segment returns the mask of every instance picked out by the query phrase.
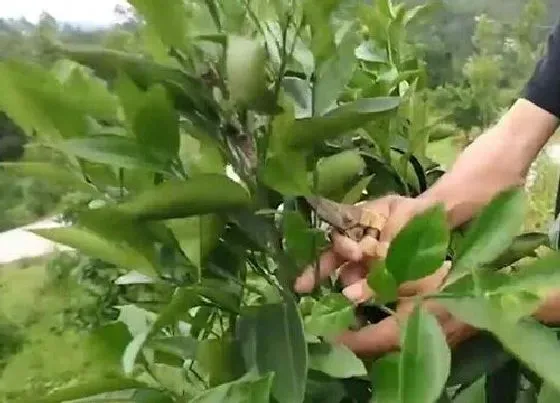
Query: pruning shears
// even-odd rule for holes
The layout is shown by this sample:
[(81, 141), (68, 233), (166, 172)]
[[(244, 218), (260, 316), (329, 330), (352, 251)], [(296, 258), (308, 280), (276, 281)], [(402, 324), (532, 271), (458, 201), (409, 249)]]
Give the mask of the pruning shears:
[(353, 205), (335, 202), (325, 198), (317, 196), (306, 196), (305, 199), (321, 219), (329, 224), (334, 228), (354, 241), (359, 242), (363, 237), (368, 236), (378, 240), (381, 231), (386, 221), (386, 217), (372, 210), (360, 205)]

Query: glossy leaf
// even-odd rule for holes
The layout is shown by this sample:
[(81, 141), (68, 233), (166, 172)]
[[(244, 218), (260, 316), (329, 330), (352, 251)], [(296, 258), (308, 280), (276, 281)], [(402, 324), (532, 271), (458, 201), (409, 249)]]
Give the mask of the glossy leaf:
[(30, 231), (42, 237), (50, 240), (76, 249), (88, 256), (97, 258), (114, 264), (121, 267), (133, 269), (145, 274), (152, 275), (155, 273), (154, 264), (149, 257), (145, 255), (146, 251), (137, 247), (134, 240), (128, 242), (124, 239), (118, 239), (118, 236), (111, 238), (92, 230), (86, 228), (72, 227), (66, 228), (34, 229)]
[(264, 93), (266, 85), (266, 72), (265, 68), (266, 58), (266, 51), (263, 45), (258, 41), (247, 38), (236, 36), (230, 36), (228, 39), (226, 62), (229, 92), (232, 100), (246, 105), (252, 102)]
[(481, 332), (462, 343), (454, 349), (452, 357), (451, 367), (451, 371), (447, 381), (448, 386), (467, 385), (472, 383), (486, 374), (493, 372), (505, 364), (511, 357), (509, 354), (492, 335), (486, 332)]
[(208, 174), (194, 176), (186, 181), (169, 181), (140, 194), (119, 206), (119, 211), (143, 220), (163, 220), (235, 210), (247, 205), (249, 201), (249, 195), (244, 188), (224, 175)]
[(501, 193), (488, 204), (470, 226), (462, 242), (451, 272), (446, 281), (448, 285), (467, 274), (470, 270), (475, 269), (490, 262), (501, 254), (509, 247), (522, 226), (525, 214), (525, 199), (522, 189), (513, 189)]
[(180, 139), (179, 130), (179, 117), (175, 111), (173, 106), (168, 97), (165, 88), (160, 85), (156, 85), (146, 93), (144, 101), (136, 113), (133, 126), (139, 145), (143, 148), (171, 159), (176, 156), (179, 150)]
[(307, 118), (312, 117), (312, 89), (308, 81), (294, 77), (285, 77), (282, 82), (282, 86), (286, 93), (290, 95), (294, 102), (294, 114), (296, 119)]
[(159, 337), (151, 339), (146, 345), (148, 347), (157, 351), (173, 355), (184, 360), (195, 359), (198, 344), (196, 340), (191, 337), (183, 336), (169, 336), (167, 337)]
[(55, 145), (56, 148), (75, 157), (81, 158), (95, 163), (104, 164), (116, 167), (132, 169), (139, 169), (157, 172), (164, 172), (166, 168), (164, 161), (160, 156), (151, 151), (140, 148), (135, 140), (127, 137), (112, 135), (97, 135), (93, 136), (67, 140)]
[[(400, 379), (400, 398), (403, 403), (409, 402), (426, 403), (435, 401), (441, 394), (450, 370), (451, 354), (442, 330), (436, 318), (422, 308), (417, 306), (414, 312), (408, 319), (401, 337), (401, 357), (399, 367)], [(427, 378), (431, 382), (426, 382)]]
[(342, 200), (342, 203), (350, 204), (354, 204), (360, 201), (364, 193), (367, 189), (371, 181), (375, 175), (371, 175), (362, 178), (355, 184), (351, 188), (345, 195)]
[(422, 308), (417, 306), (412, 314), (407, 320), (405, 325), (401, 332), (401, 351), (386, 356), (373, 365), (372, 378), (377, 403), (396, 402), (432, 403), (438, 400), (442, 392), (450, 370), (451, 355), (444, 335), (436, 319)]
[(504, 281), (493, 283), (494, 287), (490, 287), (482, 285), (484, 291), (499, 294), (517, 293), (522, 292), (544, 293), (556, 289), (560, 284), (560, 276), (558, 270), (560, 266), (560, 252), (554, 251), (550, 252), (528, 264), (521, 266), (518, 271), (504, 278)]
[(333, 344), (321, 343), (319, 344), (313, 344), (309, 345), (309, 368), (326, 374), (334, 378), (344, 378), (361, 377), (367, 375), (367, 371), (362, 361), (350, 350), (346, 346), (339, 344)]
[(545, 383), (542, 388), (539, 394), (538, 399), (538, 403), (554, 403), (560, 401), (560, 390), (547, 383)]
[(227, 402), (236, 403), (259, 402), (265, 403), (269, 401), (272, 383), (275, 377), (271, 372), (261, 377), (247, 376), (236, 381), (220, 385), (201, 394), (189, 401), (193, 403), (206, 403)]
[(364, 169), (366, 165), (360, 155), (357, 151), (347, 150), (322, 159), (317, 163), (315, 175), (317, 179), (315, 193), (319, 194), (332, 200), (339, 201), (344, 197), (345, 192)]
[(148, 334), (146, 333), (142, 333), (136, 336), (135, 336), (133, 340), (129, 343), (124, 352), (122, 361), (123, 363), (123, 368), (124, 372), (127, 376), (131, 375), (134, 369), (138, 354), (139, 354), (147, 338)]
[(203, 136), (195, 137), (184, 133), (181, 137), (181, 141), (179, 153), (181, 159), (185, 167), (186, 171), (194, 175), (212, 173), (224, 173), (226, 165), (217, 141), (209, 137)]
[(531, 319), (526, 319), (516, 322), (509, 319), (502, 308), (482, 298), (464, 298), (440, 301), (452, 314), (461, 320), (478, 328), (489, 331), (496, 336), (503, 346), (529, 368), (535, 372), (547, 382), (560, 389), (560, 363), (557, 358), (560, 353), (560, 347), (555, 332), (543, 325)]
[(340, 94), (352, 76), (353, 71), (356, 63), (354, 52), (357, 42), (357, 34), (352, 30), (348, 30), (335, 51), (330, 57), (322, 63), (318, 69), (313, 94), (313, 107), (314, 115), (318, 116), (322, 115), (334, 106)]
[(325, 59), (335, 48), (333, 31), (330, 25), (330, 18), (332, 13), (336, 8), (340, 2), (340, 0), (329, 0), (319, 4), (313, 0), (306, 0), (303, 4), (305, 16), (310, 25), (312, 34), (311, 49), (317, 63)]
[(239, 343), (235, 340), (227, 338), (221, 338), (219, 339), (207, 339), (200, 342), (198, 346), (196, 357), (197, 362), (206, 373), (209, 379), (209, 383), (211, 387), (216, 386), (239, 379), (246, 371), (244, 365)]
[(275, 373), (272, 391), (272, 396), (280, 403), (290, 403), (303, 402), (305, 394), (308, 366), (308, 353), (303, 328), (303, 324), (296, 305), (287, 295), (283, 303), (250, 308), (239, 318), (237, 335), (242, 345), (243, 357), (248, 370), (253, 370), (260, 374)]
[(397, 235), (391, 243), (386, 260), (387, 269), (398, 284), (408, 281), (420, 279), (433, 273), (443, 265), (446, 255), (449, 239), (449, 230), (447, 226), (445, 212), (442, 206), (438, 205), (414, 217)]
[(506, 267), (526, 257), (537, 257), (536, 250), (541, 247), (547, 246), (549, 240), (547, 234), (541, 233), (526, 233), (520, 235), (514, 239), (511, 245), (498, 257), (488, 264), (489, 267), (499, 269)]
[(518, 398), (521, 387), (521, 367), (519, 362), (515, 360), (511, 360), (493, 373), (487, 374), (486, 379), (485, 392), (487, 400), (491, 402), (516, 402)]
[(88, 184), (85, 180), (74, 173), (67, 168), (50, 163), (44, 162), (4, 162), (0, 164), (0, 168), (17, 175), (34, 177), (40, 180), (43, 180), (52, 185), (64, 186), (68, 186), (76, 190), (79, 190), (87, 192), (95, 192), (95, 188)]
[(264, 169), (261, 175), (262, 181), (269, 187), (277, 191), (286, 196), (294, 196), (309, 195), (311, 191), (307, 177), (306, 163), (304, 154), (292, 152), (294, 153), (280, 153), (272, 155), (268, 158), (265, 164)]
[(71, 387), (63, 388), (49, 394), (41, 398), (37, 398), (37, 403), (57, 403), (76, 400), (85, 398), (89, 398), (103, 393), (107, 393), (130, 389), (147, 387), (144, 383), (134, 380), (124, 378), (120, 379), (106, 379)]
[(150, 0), (128, 0), (142, 16), (146, 21), (150, 29), (157, 34), (163, 43), (170, 47), (183, 48), (187, 37), (187, 12), (185, 4), (182, 0), (175, 0), (167, 1), (165, 9), (158, 6), (159, 4)]
[(353, 305), (341, 294), (332, 293), (325, 296), (318, 301), (313, 307), (310, 316), (306, 318), (305, 325), (306, 331), (317, 336), (335, 336), (346, 330), (356, 322)]
[(286, 243), (286, 250), (296, 261), (301, 266), (312, 263), (317, 258), (320, 251), (326, 244), (325, 236), (322, 231), (315, 230), (309, 226), (301, 214), (296, 211), (285, 211), (283, 214), (283, 230)]
[(298, 120), (294, 123), (288, 138), (288, 144), (295, 148), (308, 148), (327, 140), (332, 140), (364, 125), (373, 119), (377, 114), (395, 109), (400, 104), (400, 98), (395, 97), (365, 98), (346, 104), (335, 109), (322, 116)]
[(218, 216), (210, 214), (201, 216), (168, 220), (166, 224), (172, 231), (183, 252), (197, 267), (201, 268), (203, 263), (211, 251), (216, 245), (224, 226), (223, 220)]
[(117, 78), (123, 71), (141, 90), (146, 90), (155, 84), (163, 84), (173, 97), (175, 106), (193, 116), (192, 111), (196, 110), (211, 117), (215, 116), (215, 104), (209, 92), (203, 86), (202, 82), (195, 79), (181, 70), (151, 61), (136, 54), (129, 53), (86, 45), (66, 45), (57, 49), (60, 54), (94, 69), (96, 74), (102, 78), (110, 80)]
[(367, 278), (367, 281), (370, 288), (374, 293), (374, 298), (377, 303), (384, 304), (396, 301), (398, 296), (398, 285), (392, 274), (388, 271), (385, 263), (375, 264), (375, 267), (370, 268), (369, 274)]
[(400, 378), (401, 353), (389, 353), (380, 358), (373, 363), (370, 373), (371, 379), (374, 386), (373, 391), (375, 401), (379, 403), (401, 402), (400, 389), (399, 391)]

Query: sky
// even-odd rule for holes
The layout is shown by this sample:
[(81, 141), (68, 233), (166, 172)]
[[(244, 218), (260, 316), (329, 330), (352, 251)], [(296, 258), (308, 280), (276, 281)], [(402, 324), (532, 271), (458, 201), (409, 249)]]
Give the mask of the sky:
[(47, 12), (60, 22), (64, 22), (83, 25), (106, 25), (116, 21), (113, 11), (117, 4), (126, 5), (126, 0), (0, 0), (3, 4), (0, 7), (0, 18), (17, 18), (24, 17), (31, 22), (36, 22), (43, 11)]

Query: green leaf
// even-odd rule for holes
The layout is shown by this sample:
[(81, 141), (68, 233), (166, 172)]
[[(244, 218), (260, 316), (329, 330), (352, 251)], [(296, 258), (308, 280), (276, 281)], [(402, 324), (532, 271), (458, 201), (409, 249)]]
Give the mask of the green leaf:
[(500, 306), (483, 298), (463, 298), (459, 299), (440, 300), (442, 304), (453, 316), (480, 329), (489, 331), (496, 336), (503, 346), (545, 381), (550, 383), (556, 388), (560, 389), (560, 363), (558, 359), (560, 352), (560, 346), (554, 331), (531, 319), (524, 319), (520, 321), (512, 321)]
[(510, 246), (499, 256), (488, 264), (489, 267), (496, 269), (500, 269), (509, 266), (518, 261), (526, 257), (537, 257), (536, 250), (540, 247), (547, 246), (549, 242), (548, 235), (544, 233), (525, 233), (515, 238)]
[(229, 211), (248, 205), (250, 196), (244, 188), (224, 175), (212, 174), (201, 174), (184, 181), (168, 181), (136, 196), (132, 199), (122, 204), (118, 208), (121, 212), (143, 220), (162, 220)]
[(66, 60), (60, 61), (72, 64), (71, 70), (68, 77), (63, 82), (62, 89), (69, 101), (76, 103), (86, 113), (98, 119), (112, 120), (116, 118), (117, 106), (117, 99), (108, 89), (106, 83), (88, 73), (84, 67), (76, 63)]
[(306, 0), (303, 4), (305, 17), (311, 28), (311, 48), (317, 64), (334, 51), (335, 46), (334, 41), (333, 29), (330, 23), (331, 15), (340, 3), (340, 0), (327, 0), (319, 4), (314, 0)]
[(222, 338), (218, 339), (207, 339), (200, 342), (198, 346), (196, 360), (203, 370), (208, 374), (210, 386), (216, 386), (239, 379), (246, 371), (243, 364), (243, 358), (241, 352), (239, 342), (227, 338)]
[(191, 76), (179, 69), (160, 64), (136, 54), (117, 51), (90, 45), (66, 45), (55, 49), (61, 54), (93, 69), (97, 75), (104, 79), (111, 80), (118, 78), (120, 74), (125, 73), (141, 90), (146, 90), (156, 84), (163, 84), (173, 98), (175, 106), (183, 111), (192, 119), (200, 119), (199, 114), (212, 118), (217, 118), (217, 106), (212, 97), (210, 90), (204, 87), (203, 81)]
[(306, 163), (304, 154), (295, 152), (290, 153), (286, 153), (271, 154), (267, 159), (261, 177), (262, 181), (269, 187), (277, 191), (285, 196), (294, 196), (309, 195), (311, 191), (307, 177)]
[(0, 169), (4, 169), (8, 172), (23, 176), (30, 176), (38, 179), (43, 180), (52, 185), (67, 186), (75, 190), (78, 190), (86, 192), (96, 192), (95, 188), (90, 185), (81, 177), (71, 170), (51, 163), (43, 162), (4, 162), (0, 164)]
[(490, 334), (485, 332), (480, 332), (462, 343), (454, 349), (452, 357), (451, 367), (451, 371), (447, 381), (448, 386), (453, 387), (459, 385), (466, 385), (471, 384), (488, 373), (493, 372), (505, 364), (511, 357), (498, 341)]
[(216, 140), (205, 135), (195, 137), (184, 133), (181, 137), (181, 141), (179, 153), (181, 159), (185, 167), (186, 171), (194, 175), (206, 173), (215, 173), (217, 174), (225, 172), (225, 162), (218, 143)]
[(341, 294), (334, 293), (326, 295), (322, 298), (314, 305), (310, 316), (306, 318), (305, 327), (307, 332), (317, 336), (335, 336), (346, 330), (357, 322), (354, 313), (354, 306)]
[(479, 403), (486, 402), (485, 385), (485, 378), (483, 377), (477, 381), (467, 388), (459, 393), (459, 395), (452, 401), (455, 403)]
[(342, 39), (336, 50), (331, 57), (323, 62), (317, 70), (317, 74), (313, 96), (314, 107), (313, 105), (314, 115), (320, 116), (336, 105), (337, 100), (342, 91), (350, 80), (356, 63), (354, 52), (357, 42), (357, 36), (354, 30), (348, 30)]
[[(435, 317), (424, 310), (421, 306), (417, 306), (414, 312), (408, 319), (401, 338), (401, 357), (399, 369), (400, 381), (400, 395), (402, 403), (411, 402), (419, 403), (424, 402), (428, 403), (436, 400), (441, 394), (450, 371), (451, 359), (451, 354), (441, 327)], [(426, 382), (427, 378), (431, 382)]]
[(126, 119), (130, 129), (132, 132), (137, 112), (145, 101), (145, 94), (125, 72), (121, 71), (120, 70), (114, 83), (114, 90), (118, 96)]
[(521, 388), (521, 367), (519, 362), (515, 360), (511, 360), (497, 370), (487, 375), (485, 388), (487, 401), (496, 402), (517, 402)]
[(322, 372), (334, 378), (347, 378), (367, 376), (367, 371), (362, 361), (350, 350), (346, 346), (338, 344), (319, 343), (309, 345), (309, 367), (310, 369)]
[(137, 357), (141, 350), (147, 338), (148, 334), (147, 332), (136, 335), (134, 338), (128, 345), (125, 350), (122, 361), (123, 365), (123, 370), (126, 375), (130, 376), (133, 372)]
[(188, 35), (187, 29), (188, 23), (186, 4), (183, 0), (170, 0), (166, 2), (166, 7), (162, 8), (159, 3), (149, 0), (129, 0), (129, 3), (135, 7), (145, 20), (151, 30), (156, 33), (164, 44), (170, 47), (175, 47), (180, 49), (184, 49), (186, 39)]
[(556, 289), (560, 284), (560, 274), (558, 268), (560, 265), (560, 252), (554, 251), (550, 252), (530, 263), (520, 267), (516, 272), (506, 277), (504, 282), (496, 284), (494, 288), (485, 287), (484, 290), (498, 294), (517, 293), (522, 291), (543, 294)]
[(357, 47), (355, 51), (355, 55), (358, 59), (369, 62), (374, 63), (388, 63), (387, 51), (379, 48), (374, 41), (367, 41), (362, 43)]
[(137, 111), (134, 121), (134, 131), (138, 140), (139, 145), (143, 148), (151, 151), (158, 155), (166, 156), (170, 159), (176, 156), (179, 150), (180, 141), (179, 128), (179, 118), (174, 108), (167, 95), (165, 88), (161, 85), (156, 85), (146, 93), (144, 101)]
[(67, 140), (53, 145), (53, 146), (70, 155), (96, 163), (105, 164), (120, 168), (137, 169), (159, 172), (165, 171), (166, 167), (163, 160), (151, 150), (141, 149), (134, 139), (122, 136), (112, 135), (98, 135)]
[(93, 228), (83, 227), (74, 227), (39, 229), (34, 229), (29, 231), (50, 240), (74, 248), (91, 257), (97, 258), (124, 268), (135, 270), (141, 273), (153, 276), (157, 271), (157, 265), (154, 246), (146, 236), (146, 230), (114, 215), (110, 221), (98, 222), (98, 226)]
[(290, 95), (294, 102), (294, 114), (297, 119), (304, 118), (308, 118), (312, 116), (312, 90), (308, 81), (294, 77), (285, 77), (282, 81), (282, 86), (286, 93)]
[(397, 235), (391, 243), (386, 260), (387, 270), (394, 278), (398, 284), (425, 277), (433, 273), (443, 265), (445, 259), (450, 236), (446, 221), (446, 216), (443, 206), (439, 205), (415, 216)]
[(176, 289), (169, 303), (163, 308), (150, 328), (149, 332), (150, 338), (160, 330), (165, 327), (174, 324), (179, 319), (186, 315), (190, 309), (201, 304), (202, 301), (201, 296), (194, 293), (192, 289), (188, 287), (182, 287)]
[(362, 178), (350, 189), (342, 199), (342, 203), (350, 204), (354, 204), (360, 201), (364, 193), (365, 192), (374, 176), (375, 175), (371, 175)]
[(538, 399), (538, 403), (555, 403), (559, 401), (560, 401), (560, 390), (547, 383), (544, 383), (539, 394)]
[(331, 156), (323, 158), (317, 163), (316, 170), (317, 181), (314, 192), (332, 200), (339, 201), (344, 197), (345, 191), (349, 188), (352, 183), (365, 168), (365, 164), (362, 158), (358, 152), (353, 150), (347, 150)]
[(202, 393), (189, 401), (192, 403), (206, 403), (227, 402), (236, 403), (259, 402), (265, 403), (269, 401), (272, 383), (275, 377), (273, 373), (268, 373), (261, 377), (257, 377), (248, 375), (238, 380), (218, 386)]
[(244, 105), (248, 105), (260, 98), (263, 94), (266, 88), (266, 72), (265, 68), (266, 60), (266, 51), (263, 44), (258, 41), (238, 36), (229, 36), (228, 40), (227, 55), (227, 62), (226, 67), (227, 71), (228, 85), (231, 99)]
[(375, 295), (375, 301), (380, 304), (384, 304), (396, 301), (398, 296), (398, 285), (392, 274), (388, 271), (385, 263), (379, 263), (374, 267), (370, 268), (367, 280), (369, 286)]
[(185, 360), (195, 359), (198, 345), (198, 341), (192, 337), (184, 336), (169, 336), (165, 337), (159, 337), (149, 340), (146, 344), (146, 346), (157, 351), (173, 355), (182, 359)]
[(523, 224), (525, 215), (525, 198), (522, 190), (516, 188), (501, 193), (488, 204), (470, 226), (461, 243), (454, 266), (445, 284), (451, 284), (467, 274), (472, 270), (488, 263), (502, 254), (511, 244)]
[(291, 147), (298, 148), (309, 148), (328, 140), (332, 140), (364, 125), (375, 118), (377, 114), (389, 111), (397, 108), (400, 102), (400, 98), (396, 97), (381, 97), (377, 98), (365, 98), (349, 103), (343, 105), (329, 112), (323, 116), (297, 120), (287, 135), (287, 142)]
[(303, 216), (298, 211), (285, 211), (283, 214), (283, 230), (286, 243), (286, 250), (296, 261), (298, 265), (303, 266), (309, 264), (315, 260), (322, 247), (326, 245), (325, 237), (322, 231), (317, 231), (309, 227)]
[(171, 229), (183, 252), (197, 267), (201, 268), (212, 249), (216, 246), (220, 235), (224, 227), (224, 222), (219, 216), (210, 214), (201, 216), (170, 220), (166, 221), (166, 225)]
[(125, 378), (119, 379), (107, 379), (95, 381), (91, 381), (86, 384), (64, 388), (51, 393), (44, 397), (38, 398), (37, 403), (57, 403), (78, 400), (78, 399), (89, 398), (104, 393), (114, 392), (123, 390), (146, 387), (146, 385), (138, 381)]
[(389, 353), (380, 358), (373, 363), (370, 373), (371, 381), (374, 386), (373, 390), (375, 402), (378, 403), (400, 402), (399, 380), (400, 374), (401, 353)]
[[(377, 394), (377, 402), (426, 403), (433, 403), (440, 397), (449, 374), (451, 362), (451, 354), (441, 328), (435, 317), (430, 314), (418, 305), (407, 321), (401, 333), (401, 351), (396, 355), (391, 355), (379, 364), (375, 364), (373, 383)], [(380, 370), (386, 370), (387, 374), (382, 374)], [(376, 373), (379, 378), (375, 377)]]
[(85, 114), (80, 103), (74, 101), (65, 95), (62, 85), (52, 74), (40, 66), (26, 62), (14, 61), (8, 61), (0, 64), (0, 108), (19, 126), (30, 136), (34, 135), (34, 129), (39, 135), (51, 138), (65, 138), (81, 136), (87, 132), (87, 123)]
[(242, 345), (243, 357), (248, 370), (253, 370), (260, 374), (275, 373), (272, 391), (272, 396), (280, 403), (290, 403), (303, 402), (306, 388), (308, 367), (308, 354), (301, 317), (294, 301), (287, 295), (283, 303), (248, 308), (246, 313), (239, 318), (237, 335)]

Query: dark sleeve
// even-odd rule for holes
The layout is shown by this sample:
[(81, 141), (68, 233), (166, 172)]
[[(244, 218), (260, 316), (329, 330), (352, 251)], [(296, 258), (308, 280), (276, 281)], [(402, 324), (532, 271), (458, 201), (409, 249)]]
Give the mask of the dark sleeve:
[(548, 38), (547, 51), (545, 55), (537, 64), (532, 76), (526, 86), (523, 97), (543, 109), (560, 118), (560, 21), (559, 21)]

